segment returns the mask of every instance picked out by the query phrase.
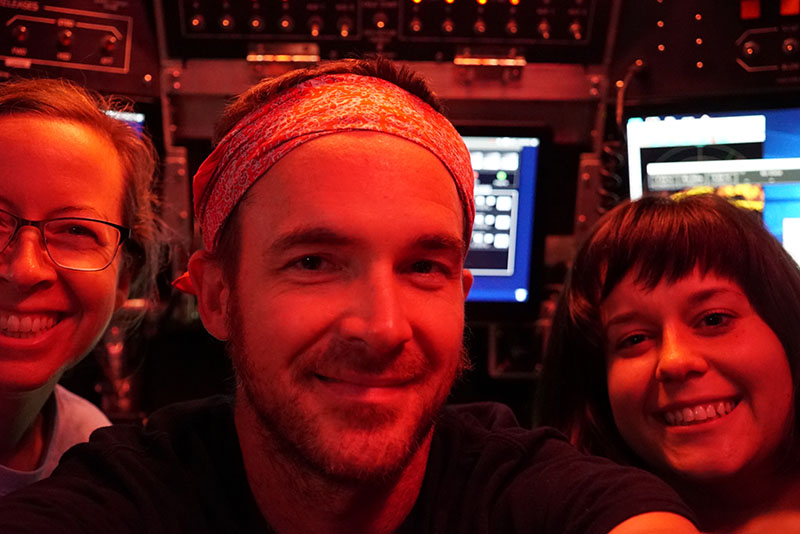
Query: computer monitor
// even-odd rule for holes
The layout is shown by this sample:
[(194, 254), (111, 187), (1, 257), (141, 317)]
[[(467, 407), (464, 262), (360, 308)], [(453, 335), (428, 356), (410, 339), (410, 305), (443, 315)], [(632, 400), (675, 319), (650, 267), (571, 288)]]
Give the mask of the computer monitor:
[(540, 249), (535, 228), (537, 178), (542, 135), (535, 132), (515, 131), (513, 135), (488, 129), (460, 129), (470, 154), (475, 178), (475, 193), (476, 215), (471, 241), (465, 264), (474, 276), (474, 282), (468, 297), (468, 317), (485, 316), (488, 309), (493, 316), (513, 307), (529, 306), (536, 297), (532, 283), (533, 275), (540, 260)]
[(630, 196), (633, 200), (645, 194), (667, 194), (678, 191), (701, 192), (715, 192), (735, 199), (737, 203), (761, 213), (766, 227), (779, 239), (790, 254), (800, 263), (800, 107), (758, 110), (639, 116), (628, 119), (626, 128), (628, 151)]

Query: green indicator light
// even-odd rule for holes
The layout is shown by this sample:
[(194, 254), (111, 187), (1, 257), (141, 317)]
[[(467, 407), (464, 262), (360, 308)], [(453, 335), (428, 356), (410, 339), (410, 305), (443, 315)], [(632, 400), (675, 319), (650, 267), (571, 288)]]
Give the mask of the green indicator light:
[(496, 173), (496, 178), (501, 181), (503, 181), (507, 180), (508, 176), (506, 172), (501, 170)]

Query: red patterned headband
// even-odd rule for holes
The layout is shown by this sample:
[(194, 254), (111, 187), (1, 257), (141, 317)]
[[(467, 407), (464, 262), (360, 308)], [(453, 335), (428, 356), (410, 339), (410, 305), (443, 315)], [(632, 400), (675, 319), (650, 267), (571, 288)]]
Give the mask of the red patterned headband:
[[(287, 90), (245, 116), (222, 140), (195, 174), (193, 184), (195, 218), (199, 221), (206, 250), (214, 251), (220, 230), (246, 191), (278, 161), (296, 147), (315, 138), (339, 132), (354, 131), (374, 131), (394, 135), (418, 144), (439, 158), (453, 177), (462, 205), (467, 236), (471, 230), (475, 212), (473, 198), (474, 179), (469, 153), (462, 139), (450, 122), (422, 100), (388, 81), (373, 77), (350, 74), (334, 74), (315, 77)], [(183, 279), (175, 283), (179, 288), (191, 291)]]
[(429, 150), (443, 162), (453, 177), (470, 227), (474, 216), (473, 194), (474, 180), (468, 150), (450, 122), (417, 97), (389, 82), (378, 78), (348, 74), (318, 76), (295, 86), (244, 117), (224, 138), (200, 167), (194, 178), (193, 186), (195, 215), (199, 220), (206, 248), (211, 251), (216, 244), (219, 230), (247, 190), (279, 160), (294, 148), (314, 138), (342, 131), (364, 130), (388, 133), (416, 143)]

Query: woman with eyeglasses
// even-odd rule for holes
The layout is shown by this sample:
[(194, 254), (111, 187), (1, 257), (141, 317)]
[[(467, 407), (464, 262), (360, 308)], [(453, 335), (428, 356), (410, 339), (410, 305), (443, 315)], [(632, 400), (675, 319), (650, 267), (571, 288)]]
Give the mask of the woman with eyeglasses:
[(95, 346), (115, 313), (130, 295), (148, 297), (152, 294), (159, 253), (158, 225), (154, 214), (155, 198), (152, 189), (155, 161), (152, 143), (125, 124), (103, 112), (116, 104), (66, 82), (50, 80), (29, 80), (0, 83), (0, 496), (51, 474), (64, 450), (87, 439), (92, 430), (110, 423), (94, 405), (57, 385), (63, 373), (82, 359)]
[(800, 380), (800, 271), (794, 260), (765, 228), (757, 214), (745, 210), (716, 195), (649, 197), (617, 207), (601, 220), (577, 253), (554, 319), (539, 391), (538, 422), (559, 428), (583, 451), (647, 469), (671, 483), (697, 515), (703, 532), (749, 534), (800, 533), (800, 399), (796, 393)]

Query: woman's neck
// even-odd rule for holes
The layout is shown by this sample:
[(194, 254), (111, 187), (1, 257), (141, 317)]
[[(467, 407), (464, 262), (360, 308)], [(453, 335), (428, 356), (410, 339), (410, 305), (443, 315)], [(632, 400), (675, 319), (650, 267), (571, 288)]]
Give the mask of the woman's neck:
[(800, 472), (795, 470), (791, 473), (762, 474), (750, 477), (746, 480), (734, 479), (711, 484), (684, 486), (676, 484), (677, 488), (687, 503), (696, 512), (702, 531), (711, 533), (764, 534), (773, 534), (777, 532), (800, 532)]
[(25, 471), (32, 471), (38, 467), (45, 449), (47, 440), (45, 418), (43, 411), (44, 406), (52, 393), (53, 387), (49, 387), (30, 392), (19, 393), (0, 392), (0, 464), (13, 469)]

